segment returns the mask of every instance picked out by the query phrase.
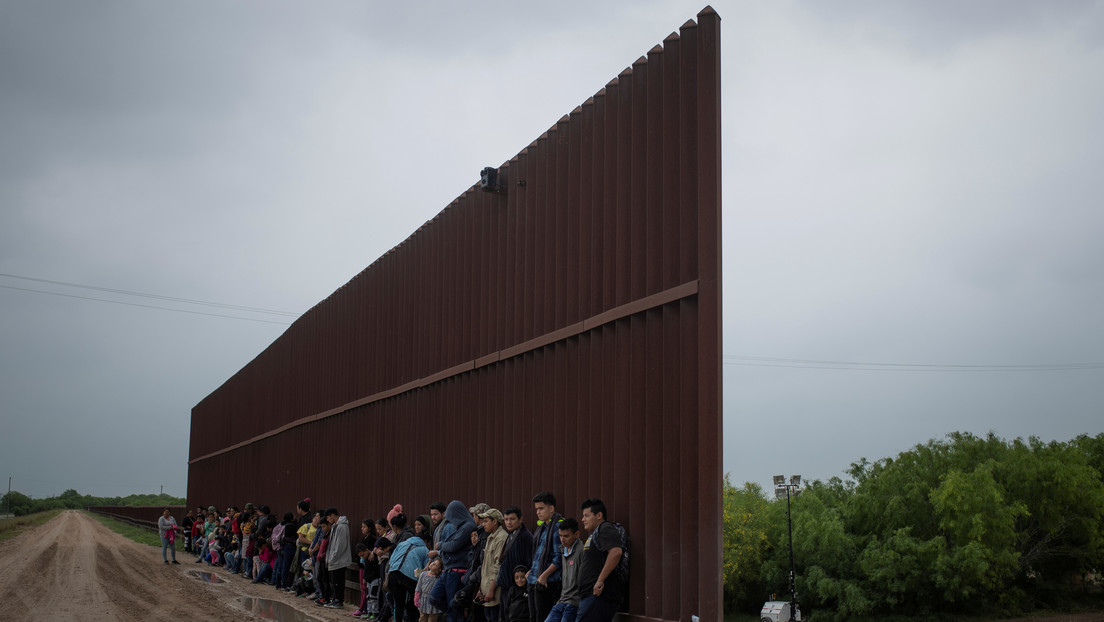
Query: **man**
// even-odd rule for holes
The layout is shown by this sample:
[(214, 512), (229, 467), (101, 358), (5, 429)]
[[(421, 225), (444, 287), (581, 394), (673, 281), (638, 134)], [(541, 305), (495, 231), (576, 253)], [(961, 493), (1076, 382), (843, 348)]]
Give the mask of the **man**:
[(179, 564), (176, 559), (175, 554), (175, 531), (179, 528), (174, 518), (172, 517), (170, 509), (165, 508), (162, 515), (158, 520), (158, 524), (159, 532), (162, 544), (162, 552), (164, 563), (168, 564), (170, 563), (166, 554), (170, 548), (172, 552), (172, 564)]
[(560, 599), (561, 585), (561, 571), (552, 561), (563, 552), (558, 535), (558, 527), (563, 518), (556, 510), (556, 497), (550, 492), (543, 492), (534, 496), (533, 500), (538, 526), (533, 538), (534, 551), (527, 579), (529, 586), (529, 608), (531, 620), (544, 622), (552, 607)]
[(340, 516), (336, 508), (331, 507), (326, 510), (325, 517), (331, 528), (326, 554), (326, 565), (330, 573), (330, 582), (333, 594), (330, 602), (324, 606), (328, 608), (342, 609), (345, 591), (345, 574), (346, 568), (351, 562), (351, 550), (348, 520), (346, 516)]
[(429, 513), (433, 527), (432, 544), (432, 549), (437, 550), (440, 543), (444, 514), (446, 507), (443, 502), (438, 501), (431, 504), (429, 508)]
[(524, 565), (528, 568), (533, 558), (533, 537), (522, 521), (522, 510), (515, 506), (509, 506), (503, 512), (503, 526), (507, 533), (503, 559), (497, 580), (497, 584), (505, 589), (511, 585), (513, 580), (513, 569), (519, 565)]
[(316, 512), (309, 516), (307, 522), (298, 528), (297, 533), (297, 538), (298, 556), (296, 562), (296, 577), (301, 576), (303, 571), (302, 565), (304, 561), (310, 559), (310, 549), (315, 540), (321, 519), (319, 513)]
[(204, 524), (206, 514), (202, 506), (196, 506), (195, 510), (194, 519), (191, 530), (191, 545), (192, 549), (190, 552), (197, 555), (200, 551), (197, 550), (197, 541), (203, 537)]
[[(505, 544), (508, 537), (506, 531), (503, 527), (503, 514), (497, 509), (491, 508), (479, 514), (484, 530), (488, 535), (485, 543), (479, 590), (477, 594), (477, 600), (482, 601), (485, 619), (489, 622), (497, 622), (502, 589), (498, 581), (498, 577), (502, 568), (502, 561), (504, 556)], [(508, 586), (509, 582), (501, 584)]]
[(574, 518), (566, 518), (560, 523), (559, 530), (560, 541), (563, 548), (563, 554), (556, 557), (555, 562), (562, 572), (562, 592), (559, 600), (552, 608), (548, 617), (545, 622), (574, 622), (576, 618), (580, 599), (578, 580), (579, 560), (581, 556), (581, 545), (579, 541), (579, 524)]
[(194, 516), (194, 510), (188, 510), (186, 517), (181, 521), (181, 526), (183, 530), (184, 542), (184, 551), (188, 553), (192, 553), (192, 527), (195, 521)]
[[(304, 529), (309, 528), (312, 522), (312, 518), (310, 510), (311, 506), (311, 501), (309, 497), (298, 502), (295, 509), (296, 527), (296, 534), (302, 533)], [(301, 577), (303, 571), (302, 562), (307, 559), (306, 553), (309, 546), (309, 541), (305, 547), (301, 542), (297, 542), (296, 550), (292, 560), (290, 569), (294, 575), (294, 579), (297, 580)]]
[(443, 564), (443, 574), (434, 587), (432, 599), (437, 602), (446, 603), (448, 607), (447, 622), (461, 622), (462, 612), (453, 606), (453, 597), (460, 588), (463, 577), (466, 573), (472, 549), (471, 534), (475, 527), (468, 511), (460, 500), (453, 500), (446, 508), (440, 540), (440, 553)]
[(258, 533), (264, 533), (267, 528), (274, 528), (276, 523), (276, 518), (271, 513), (270, 508), (266, 505), (261, 505), (258, 509), (260, 515), (258, 521)]
[(619, 563), (622, 553), (620, 533), (613, 525), (606, 525), (606, 507), (600, 499), (590, 498), (582, 503), (582, 522), (589, 535), (582, 550), (578, 580), (580, 597), (577, 622), (610, 622), (620, 605), (625, 593), (625, 587), (614, 571)]

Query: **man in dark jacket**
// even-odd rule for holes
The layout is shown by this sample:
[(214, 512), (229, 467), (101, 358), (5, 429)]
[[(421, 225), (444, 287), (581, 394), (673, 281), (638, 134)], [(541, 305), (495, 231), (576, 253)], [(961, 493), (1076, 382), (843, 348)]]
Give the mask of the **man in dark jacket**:
[(559, 525), (563, 518), (556, 510), (556, 497), (550, 492), (544, 492), (536, 495), (533, 500), (538, 526), (533, 539), (534, 552), (527, 580), (529, 584), (529, 600), (530, 616), (532, 620), (544, 621), (553, 606), (559, 599), (561, 591), (561, 571), (552, 561), (563, 552), (559, 537)]
[(533, 537), (522, 521), (522, 511), (517, 506), (510, 506), (503, 511), (504, 519), (503, 525), (508, 535), (504, 550), (504, 555), (497, 582), (504, 590), (513, 584), (513, 569), (520, 564), (529, 565), (533, 558)]
[(477, 528), (468, 510), (460, 500), (454, 500), (446, 507), (440, 541), (440, 554), (443, 564), (443, 573), (434, 588), (432, 595), (433, 601), (448, 605), (447, 622), (461, 622), (461, 610), (454, 610), (451, 605), (455, 593), (460, 589), (462, 580), (470, 562), (471, 552), (471, 533)]

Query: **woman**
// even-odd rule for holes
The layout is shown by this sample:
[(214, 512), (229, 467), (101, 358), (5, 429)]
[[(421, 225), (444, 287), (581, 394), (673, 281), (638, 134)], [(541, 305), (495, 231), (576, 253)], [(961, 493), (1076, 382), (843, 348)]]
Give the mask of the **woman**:
[(162, 515), (158, 520), (159, 533), (162, 544), (162, 553), (164, 564), (170, 564), (166, 552), (171, 549), (172, 553), (172, 564), (179, 564), (175, 557), (175, 533), (179, 528), (169, 508), (165, 508)]

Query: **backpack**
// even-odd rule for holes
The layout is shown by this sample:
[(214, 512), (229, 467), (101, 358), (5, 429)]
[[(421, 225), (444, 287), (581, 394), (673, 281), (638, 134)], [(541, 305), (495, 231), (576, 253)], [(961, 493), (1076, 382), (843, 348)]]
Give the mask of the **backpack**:
[(629, 578), (630, 539), (626, 529), (619, 523), (612, 523), (608, 521), (602, 524), (608, 524), (615, 528), (618, 533), (622, 552), (620, 559), (614, 571), (617, 578), (627, 587)]
[(273, 530), (270, 538), (271, 548), (275, 551), (281, 550), (283, 535), (284, 537), (285, 527), (283, 523), (279, 523)]

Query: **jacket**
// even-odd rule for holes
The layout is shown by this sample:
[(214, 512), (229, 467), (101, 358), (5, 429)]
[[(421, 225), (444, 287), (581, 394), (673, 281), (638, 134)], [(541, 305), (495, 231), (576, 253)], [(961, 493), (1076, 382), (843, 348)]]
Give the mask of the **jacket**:
[(505, 588), (513, 584), (513, 569), (519, 565), (530, 566), (533, 559), (534, 543), (533, 536), (522, 522), (514, 532), (509, 534), (507, 540), (507, 546), (498, 577), (497, 583)]
[[(480, 583), (480, 590), (484, 595), (484, 606), (494, 606), (498, 604), (501, 596), (503, 587), (496, 582), (502, 562), (507, 534), (506, 529), (500, 526), (489, 535), (484, 546), (482, 572)], [(492, 582), (497, 583), (493, 593), (487, 593)]]
[(389, 566), (390, 571), (398, 571), (412, 580), (416, 580), (415, 570), (425, 567), (428, 557), (428, 550), (423, 539), (416, 537), (409, 537), (395, 546), (390, 558), (391, 562)]
[(349, 524), (346, 516), (340, 516), (337, 521), (332, 527), (325, 559), (327, 568), (334, 570), (344, 568), (351, 564), (352, 556), (349, 535)]
[(471, 554), (471, 532), (475, 530), (476, 526), (467, 509), (460, 500), (453, 500), (446, 508), (445, 517), (442, 522), (443, 528), (440, 545), (441, 556), (445, 570), (467, 568)]

